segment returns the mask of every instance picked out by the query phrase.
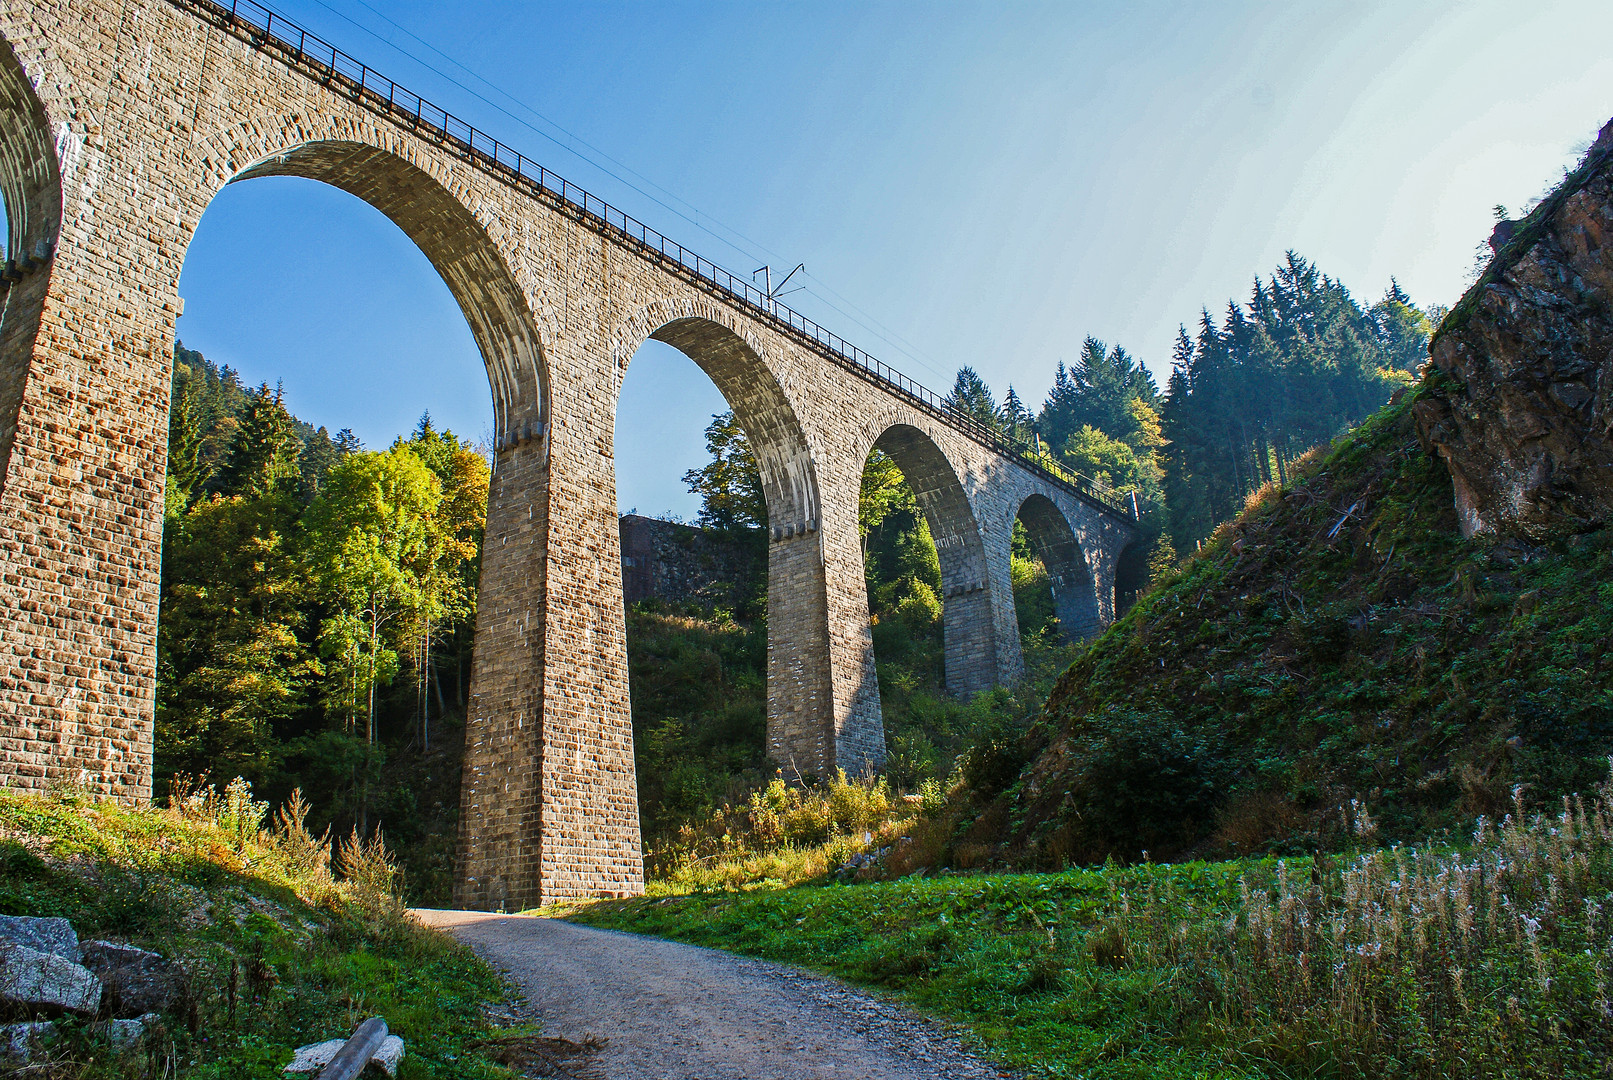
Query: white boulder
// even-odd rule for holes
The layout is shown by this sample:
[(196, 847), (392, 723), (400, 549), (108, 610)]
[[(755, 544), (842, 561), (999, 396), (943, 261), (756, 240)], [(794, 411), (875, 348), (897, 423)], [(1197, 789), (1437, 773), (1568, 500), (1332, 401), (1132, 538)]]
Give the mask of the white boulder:
[[(316, 1073), (328, 1065), (346, 1043), (346, 1039), (333, 1039), (319, 1043), (307, 1045), (297, 1048), (293, 1061), (285, 1067), (284, 1072), (292, 1074)], [(379, 1066), (388, 1076), (395, 1076), (398, 1064), (405, 1055), (404, 1039), (396, 1035), (388, 1035), (373, 1054), (369, 1063)]]
[(81, 959), (79, 939), (68, 919), (18, 916), (0, 916), (0, 939), (40, 951), (54, 954), (76, 963)]
[(86, 968), (53, 952), (44, 952), (0, 938), (0, 1002), (28, 1010), (65, 1011), (87, 1016), (94, 1015), (99, 1007), (102, 989), (99, 979)]

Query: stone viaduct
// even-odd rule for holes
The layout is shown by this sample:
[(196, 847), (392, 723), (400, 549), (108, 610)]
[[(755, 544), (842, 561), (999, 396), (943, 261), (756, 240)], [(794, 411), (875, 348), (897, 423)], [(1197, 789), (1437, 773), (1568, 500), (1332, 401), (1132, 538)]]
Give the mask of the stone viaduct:
[(0, 782), (27, 788), (68, 781), (137, 801), (150, 795), (167, 416), (181, 264), (200, 217), (224, 184), (287, 174), (328, 182), (378, 207), (423, 250), (457, 299), (487, 364), (496, 434), (464, 778), (456, 901), (463, 906), (530, 905), (568, 897), (639, 892), (642, 876), (629, 706), (613, 451), (614, 413), (624, 369), (649, 337), (681, 349), (709, 375), (736, 412), (761, 463), (771, 525), (768, 577), (768, 742), (773, 759), (806, 775), (879, 768), (885, 756), (857, 519), (860, 472), (874, 446), (890, 452), (918, 492), (942, 559), (947, 685), (960, 694), (1015, 680), (1023, 672), (1009, 572), (1011, 526), (1021, 516), (1050, 568), (1064, 625), (1087, 634), (1113, 617), (1117, 561), (1135, 533), (1129, 509), (1053, 474), (801, 316), (255, 5), (221, 6), (208, 0), (0, 0), (0, 187), (8, 220), (0, 356)]

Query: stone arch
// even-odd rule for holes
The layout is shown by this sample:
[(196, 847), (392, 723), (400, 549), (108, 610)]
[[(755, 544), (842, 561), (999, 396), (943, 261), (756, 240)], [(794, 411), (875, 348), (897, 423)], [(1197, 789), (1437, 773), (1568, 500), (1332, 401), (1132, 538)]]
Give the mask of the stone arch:
[(695, 301), (659, 301), (643, 307), (625, 322), (613, 342), (618, 394), (628, 365), (642, 342), (653, 339), (676, 348), (705, 372), (734, 412), (756, 456), (768, 506), (770, 537), (775, 543), (816, 532), (822, 523), (815, 463), (794, 405), (764, 359), (764, 347), (721, 306)]
[[(291, 116), (279, 124), (264, 122), (238, 124), (210, 139), (207, 161), (224, 167), (206, 188), (208, 201), (224, 185), (267, 176), (292, 176), (320, 181), (356, 196), (384, 214), (416, 244), (444, 281), (466, 319), (486, 365), (493, 406), (495, 452), (535, 443), (545, 459), (549, 433), (547, 370), (541, 336), (527, 297), (496, 241), (469, 205), (465, 194), (457, 193), (392, 133), (352, 123), (330, 136), (310, 133)], [(261, 137), (262, 130), (299, 136), (283, 141)], [(205, 202), (188, 224), (187, 238), (193, 236)]]
[(78, 144), (64, 127), (60, 146), (55, 145), (46, 113), (9, 41), (0, 37), (0, 195), (6, 212), (5, 262), (0, 278), (0, 492), (4, 488), (26, 380), (31, 363), (49, 278), (49, 267), (61, 222), (62, 206), (61, 157), (75, 152)]
[(630, 360), (643, 342), (654, 338), (688, 356), (713, 382), (743, 428), (758, 465), (768, 512), (768, 584), (767, 737), (769, 757), (786, 769), (803, 776), (834, 760), (835, 734), (828, 617), (828, 594), (821, 531), (821, 509), (815, 462), (796, 408), (764, 358), (767, 352), (722, 307), (698, 301), (656, 301), (638, 310), (622, 324), (612, 341), (617, 393)]
[(1094, 636), (1103, 628), (1093, 574), (1085, 553), (1067, 519), (1052, 500), (1041, 494), (1032, 494), (1022, 502), (1017, 512), (1018, 519), (1024, 524), (1032, 546), (1047, 569), (1062, 633), (1068, 640), (1077, 641)]
[(958, 471), (931, 436), (910, 423), (896, 422), (885, 428), (872, 444), (893, 459), (909, 483), (928, 523), (940, 562), (943, 608), (944, 678), (949, 693), (967, 695), (992, 687), (998, 679), (997, 650), (987, 561), (980, 527)]

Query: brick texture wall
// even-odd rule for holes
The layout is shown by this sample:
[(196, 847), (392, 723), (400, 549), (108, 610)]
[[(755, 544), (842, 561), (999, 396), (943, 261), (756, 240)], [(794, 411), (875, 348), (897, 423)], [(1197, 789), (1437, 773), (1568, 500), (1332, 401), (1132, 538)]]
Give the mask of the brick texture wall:
[(752, 592), (757, 572), (755, 548), (715, 531), (632, 514), (620, 518), (620, 535), (624, 602), (628, 605), (647, 600), (725, 605), (733, 609)]

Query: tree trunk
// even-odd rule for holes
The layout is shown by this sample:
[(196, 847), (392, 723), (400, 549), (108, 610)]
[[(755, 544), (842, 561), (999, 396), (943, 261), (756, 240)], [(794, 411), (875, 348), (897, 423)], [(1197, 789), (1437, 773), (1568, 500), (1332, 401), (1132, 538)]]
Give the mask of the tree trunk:
[(436, 695), (440, 716), (446, 715), (448, 711), (443, 693), (441, 676), (437, 669), (437, 660), (434, 656), (431, 661), (431, 666), (429, 676), (429, 681)]

